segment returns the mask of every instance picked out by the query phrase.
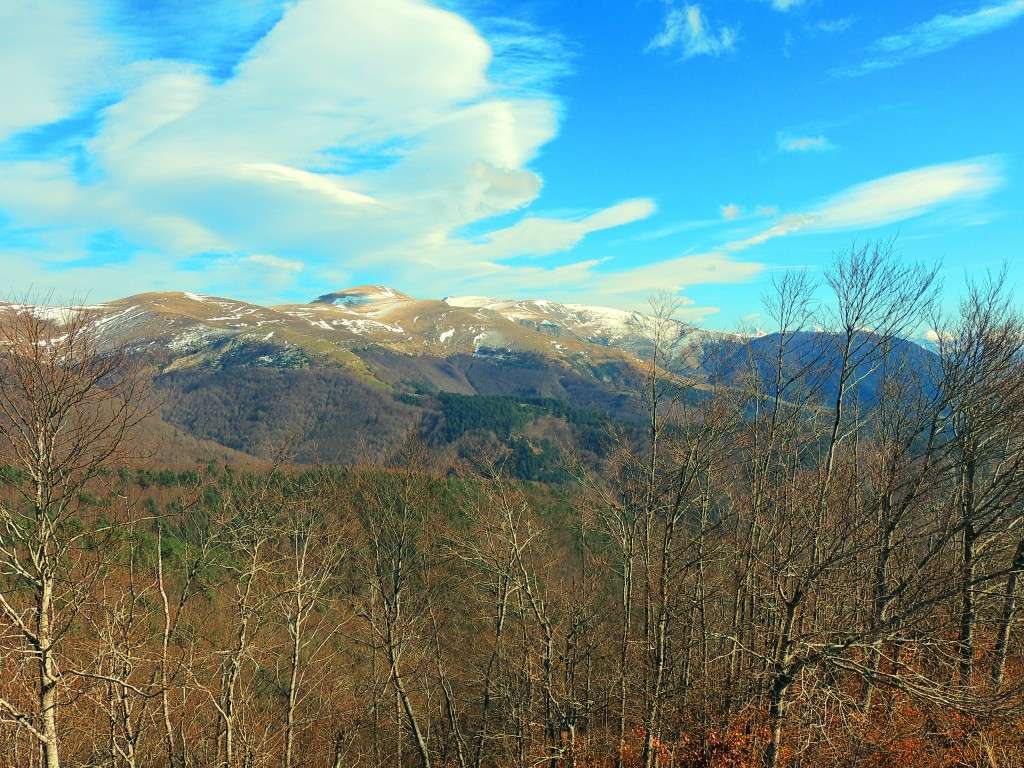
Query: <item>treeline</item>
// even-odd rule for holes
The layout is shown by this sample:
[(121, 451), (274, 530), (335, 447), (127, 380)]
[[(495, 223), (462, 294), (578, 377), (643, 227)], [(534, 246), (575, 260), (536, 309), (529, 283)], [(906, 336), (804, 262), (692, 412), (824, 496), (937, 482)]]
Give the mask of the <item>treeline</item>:
[[(782, 277), (767, 311), (780, 332), (730, 360), (728, 376), (690, 391), (681, 368), (693, 353), (667, 322), (652, 324), (654, 358), (638, 396), (647, 405), (645, 434), (609, 428), (601, 461), (565, 462), (572, 482), (555, 488), (517, 482), (495, 472), (500, 456), (443, 464), (414, 437), (377, 466), (241, 472), (215, 464), (188, 475), (113, 471), (106, 428), (120, 426), (109, 376), (86, 431), (42, 457), (5, 474), (0, 583), (5, 673), (0, 683), (0, 758), (14, 765), (203, 766), (635, 767), (846, 766), (1018, 766), (1024, 764), (1024, 658), (1017, 602), (1024, 548), (1024, 325), (997, 275), (970, 285), (955, 317), (938, 317), (934, 273), (868, 248), (839, 259), (821, 287), (832, 294), (821, 308), (808, 275)], [(904, 338), (931, 320), (937, 353), (909, 361)], [(17, 413), (17, 377), (7, 377), (0, 410)], [(812, 326), (826, 325), (815, 353), (805, 345)], [(11, 445), (37, 445), (8, 425)], [(59, 457), (64, 471), (47, 475), (48, 454)]]

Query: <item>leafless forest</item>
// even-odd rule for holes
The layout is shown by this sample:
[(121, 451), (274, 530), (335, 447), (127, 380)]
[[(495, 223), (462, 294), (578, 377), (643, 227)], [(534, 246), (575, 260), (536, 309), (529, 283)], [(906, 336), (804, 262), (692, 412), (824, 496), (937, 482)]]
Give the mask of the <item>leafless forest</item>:
[[(696, 383), (686, 375), (693, 351), (665, 325), (653, 325), (655, 357), (634, 390), (648, 417), (642, 430), (620, 430), (610, 421), (601, 461), (584, 454), (567, 466), (575, 481), (555, 488), (517, 482), (493, 470), (495, 462), (446, 461), (414, 438), (388, 459), (347, 468), (205, 466), (146, 471), (133, 462), (134, 432), (152, 410), (146, 367), (124, 351), (100, 348), (87, 312), (50, 320), (26, 310), (8, 312), (0, 324), (0, 419), (4, 469), (0, 531), (0, 766), (418, 767), (422, 768), (848, 766), (1024, 766), (1024, 671), (1016, 593), (1024, 561), (1024, 323), (999, 275), (979, 276), (956, 308), (941, 312), (935, 271), (902, 264), (884, 247), (870, 246), (841, 255), (819, 285), (800, 272), (775, 281), (761, 323), (778, 331), (769, 342), (721, 356), (720, 375)], [(911, 357), (906, 341), (930, 327), (935, 353)]]

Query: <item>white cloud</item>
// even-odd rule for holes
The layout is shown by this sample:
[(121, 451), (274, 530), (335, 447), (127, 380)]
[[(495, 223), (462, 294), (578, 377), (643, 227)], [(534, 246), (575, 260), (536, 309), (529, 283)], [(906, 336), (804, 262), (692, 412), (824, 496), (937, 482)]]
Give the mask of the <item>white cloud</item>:
[(777, 137), (778, 150), (790, 152), (825, 151), (833, 149), (834, 145), (826, 139), (823, 135), (813, 136), (793, 136), (785, 134), (779, 134)]
[(684, 59), (700, 55), (718, 56), (734, 50), (737, 34), (735, 29), (728, 27), (722, 27), (717, 31), (711, 27), (700, 6), (696, 4), (669, 8), (662, 31), (649, 43), (647, 50), (660, 49), (680, 49)]
[(119, 36), (137, 59), (167, 59), (192, 62), (202, 67), (204, 71), (218, 78), (228, 77), (240, 54), (247, 50), (281, 18), (289, 2), (285, 0), (203, 0), (202, 5), (189, 8), (183, 3), (164, 0), (147, 0), (143, 7), (128, 0), (92, 0), (102, 4), (105, 18), (118, 30)]
[(571, 42), (559, 35), (541, 32), (529, 22), (519, 18), (499, 17), (485, 19), (484, 33), (493, 51), (493, 62), (489, 74), (505, 90), (513, 93), (528, 94), (548, 89), (558, 81), (572, 73), (575, 51)]
[[(540, 193), (543, 181), (531, 164), (543, 146), (557, 135), (562, 106), (545, 88), (564, 71), (557, 40), (530, 40), (531, 28), (509, 25), (495, 46), (461, 16), (417, 0), (296, 0), (277, 15), (265, 0), (244, 25), (247, 31), (269, 24), (230, 62), (228, 32), (216, 31), (200, 44), (203, 56), (166, 58), (134, 40), (123, 50), (118, 30), (92, 28), (86, 0), (38, 0), (61, 27), (69, 56), (18, 42), (18, 56), (47, 74), (37, 92), (18, 91), (23, 114), (7, 127), (8, 109), (0, 107), (0, 133), (30, 129), (75, 113), (101, 92), (107, 104), (86, 133), (71, 140), (77, 152), (0, 156), (0, 210), (15, 229), (39, 231), (40, 247), (6, 249), (0, 264), (39, 285), (99, 285), (116, 292), (185, 288), (255, 300), (327, 280), (332, 289), (370, 269), (415, 293), (442, 282), (450, 293), (475, 285), (497, 295), (588, 293), (584, 300), (620, 306), (641, 305), (654, 286), (678, 292), (692, 285), (748, 281), (764, 268), (720, 252), (684, 255), (639, 267), (607, 257), (573, 261), (572, 250), (588, 236), (648, 218), (656, 212), (649, 198), (629, 199), (579, 214), (523, 215)], [(662, 44), (687, 56), (718, 55), (734, 49), (736, 31), (710, 25), (699, 5), (670, 10)], [(88, 241), (103, 232), (114, 232), (135, 250), (116, 274), (90, 255)], [(679, 223), (652, 236), (721, 222)], [(116, 75), (87, 63), (118, 61)], [(720, 211), (726, 219), (744, 214), (732, 203)], [(26, 0), (13, 0), (19, 9), (35, 7)], [(57, 64), (34, 60), (53, 54)], [(231, 0), (216, 0), (224, 13)], [(83, 86), (82, 72), (95, 80)]]
[(742, 213), (742, 208), (738, 205), (734, 203), (729, 204), (720, 207), (720, 213), (722, 218), (728, 221), (730, 221), (738, 219)]
[(1003, 182), (994, 159), (979, 159), (970, 161), (937, 165), (896, 174), (854, 186), (836, 195), (817, 208), (780, 217), (771, 227), (747, 239), (730, 243), (725, 247), (731, 251), (742, 250), (775, 238), (802, 231), (829, 231), (880, 226), (922, 215), (941, 205), (984, 195), (996, 188)]
[(998, 30), (1011, 24), (1024, 14), (1024, 0), (1010, 0), (981, 8), (975, 12), (959, 15), (940, 14), (929, 20), (916, 25), (903, 33), (882, 38), (873, 45), (870, 56), (862, 64), (849, 69), (837, 70), (837, 74), (854, 76), (899, 65), (906, 61), (946, 49), (966, 39)]
[(615, 240), (612, 244), (618, 246), (638, 242), (646, 242), (666, 238), (686, 232), (691, 232), (697, 230), (713, 228), (721, 224), (721, 216), (713, 218), (678, 221), (656, 229), (637, 232), (628, 236)]
[[(203, 281), (203, 293), (265, 304), (265, 295), (280, 296), (281, 292), (297, 287), (307, 269), (305, 264), (270, 254), (221, 254), (202, 259)], [(182, 290), (181, 280), (187, 276), (182, 272), (175, 272), (163, 278), (170, 287), (164, 290)]]

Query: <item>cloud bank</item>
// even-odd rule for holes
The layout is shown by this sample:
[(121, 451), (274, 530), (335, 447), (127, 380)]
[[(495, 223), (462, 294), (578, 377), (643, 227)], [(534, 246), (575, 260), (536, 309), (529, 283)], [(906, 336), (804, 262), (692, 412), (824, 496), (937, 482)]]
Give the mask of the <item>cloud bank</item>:
[(155, 271), (168, 281), (245, 293), (230, 283), (255, 270), (280, 281), (345, 279), (368, 268), (438, 282), (494, 271), (494, 264), (521, 256), (538, 257), (569, 250), (590, 233), (631, 223), (654, 213), (652, 200), (630, 200), (564, 219), (534, 215), (471, 239), (459, 234), (470, 226), (480, 231), (492, 217), (519, 214), (538, 198), (544, 181), (530, 165), (541, 147), (557, 135), (561, 106), (548, 89), (567, 68), (557, 38), (545, 37), (521, 22), (497, 24), (493, 45), (462, 16), (417, 0), (302, 0), (292, 3), (254, 1), (240, 19), (237, 4), (218, 1), (210, 6), (211, 28), (200, 34), (181, 14), (159, 15), (142, 30), (97, 0), (14, 0), (0, 8), (0, 71), (19, 75), (0, 79), (0, 258), (30, 280), (51, 285), (58, 273), (92, 280), (110, 261), (109, 248), (95, 248), (97, 233), (116, 233), (124, 262), (122, 291), (152, 289)]

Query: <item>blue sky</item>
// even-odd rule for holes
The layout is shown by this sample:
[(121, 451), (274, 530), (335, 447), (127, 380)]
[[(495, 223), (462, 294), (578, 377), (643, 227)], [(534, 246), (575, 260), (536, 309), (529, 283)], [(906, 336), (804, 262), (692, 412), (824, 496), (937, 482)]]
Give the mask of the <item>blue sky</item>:
[(0, 259), (12, 294), (31, 289), (103, 301), (153, 289), (198, 291), (270, 304), (303, 301), (344, 286), (383, 282), (422, 299), (465, 294), (548, 299), (641, 309), (659, 289), (679, 294), (686, 317), (728, 329), (756, 312), (774, 271), (789, 268), (820, 269), (851, 244), (894, 237), (903, 259), (939, 261), (952, 294), (968, 275), (1009, 262), (1012, 282), (1024, 279), (1020, 242), (1024, 239), (1024, 0), (940, 0), (876, 3), (835, 0), (723, 0), (691, 4), (666, 0), (293, 0), (4, 0), (0, 7)]

